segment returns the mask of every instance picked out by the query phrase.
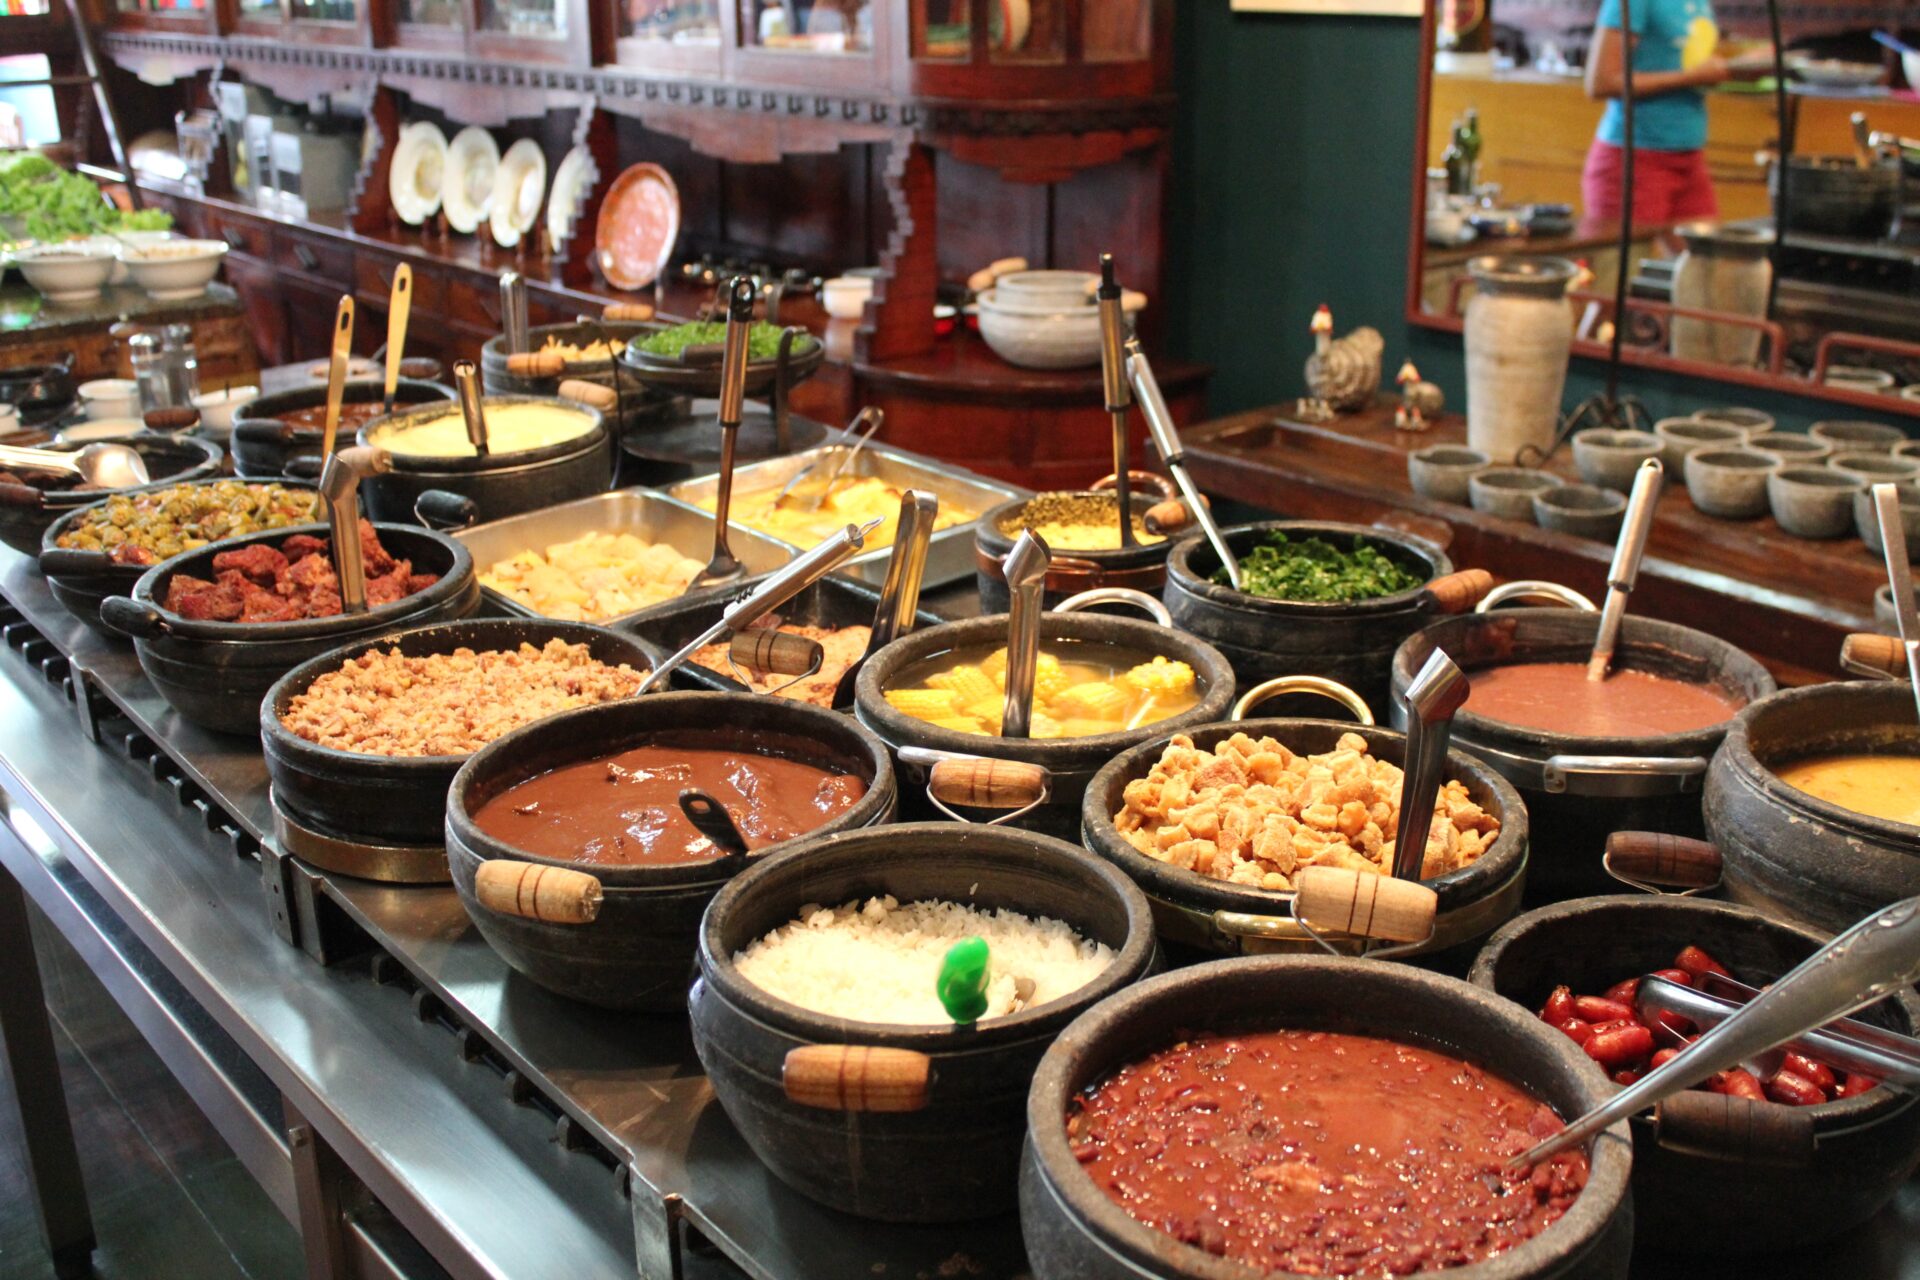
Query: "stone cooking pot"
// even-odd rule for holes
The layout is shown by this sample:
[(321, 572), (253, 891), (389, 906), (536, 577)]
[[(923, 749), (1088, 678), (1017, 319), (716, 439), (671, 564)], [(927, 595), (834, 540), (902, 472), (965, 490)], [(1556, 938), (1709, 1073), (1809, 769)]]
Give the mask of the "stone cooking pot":
[[(277, 480), (289, 474), (294, 459), (308, 459), (310, 465), (317, 465), (325, 433), (319, 428), (296, 427), (281, 420), (278, 415), (325, 405), (326, 384), (322, 382), (257, 397), (236, 409), (231, 442), (236, 474), (248, 480)], [(455, 400), (454, 389), (439, 383), (402, 378), (396, 385), (395, 404), (403, 406)], [(343, 385), (343, 404), (385, 401), (383, 380), (352, 380)], [(351, 440), (353, 432), (342, 429), (340, 440)]]

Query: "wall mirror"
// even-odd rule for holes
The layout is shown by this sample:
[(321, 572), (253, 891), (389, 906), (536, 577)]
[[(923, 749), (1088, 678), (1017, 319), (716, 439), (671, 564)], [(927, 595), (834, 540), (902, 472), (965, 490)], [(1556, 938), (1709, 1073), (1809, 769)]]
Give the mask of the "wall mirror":
[[(1821, 0), (1782, 8), (1785, 90), (1775, 82), (1766, 0), (1628, 0), (1635, 40), (1636, 215), (1624, 260), (1620, 250), (1620, 121), (1603, 90), (1619, 55), (1619, 0), (1428, 0), (1425, 10), (1407, 311), (1413, 323), (1457, 331), (1472, 288), (1468, 263), (1485, 254), (1549, 255), (1587, 263), (1575, 296), (1576, 355), (1603, 356), (1618, 272), (1627, 271), (1626, 357), (1636, 364), (1829, 399), (1882, 412), (1920, 414), (1920, 95), (1920, 55), (1898, 55), (1874, 41), (1875, 30), (1920, 40), (1902, 4)], [(1773, 248), (1783, 103), (1790, 158), (1783, 240)], [(1601, 94), (1588, 90), (1589, 61)]]

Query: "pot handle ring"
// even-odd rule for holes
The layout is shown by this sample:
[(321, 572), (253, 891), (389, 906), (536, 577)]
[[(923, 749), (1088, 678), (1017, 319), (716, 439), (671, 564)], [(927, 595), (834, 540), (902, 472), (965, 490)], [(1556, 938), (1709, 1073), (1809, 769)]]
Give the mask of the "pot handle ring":
[(1615, 831), (1607, 839), (1601, 865), (1608, 875), (1624, 884), (1658, 896), (1688, 897), (1716, 888), (1722, 883), (1723, 863), (1719, 851), (1706, 841), (1649, 831)]
[(1256, 706), (1275, 697), (1295, 693), (1309, 693), (1318, 694), (1337, 702), (1348, 710), (1363, 727), (1372, 727), (1377, 723), (1371, 709), (1359, 694), (1347, 686), (1325, 677), (1309, 675), (1286, 675), (1265, 681), (1246, 691), (1233, 706), (1229, 719), (1236, 722), (1244, 720)]
[(928, 768), (927, 793), (934, 806), (957, 822), (971, 822), (949, 805), (1010, 810), (985, 825), (1002, 825), (1020, 817), (1046, 803), (1051, 795), (1051, 773), (1042, 765), (920, 747), (903, 747), (897, 752), (901, 762), (924, 766)]
[(1173, 622), (1169, 611), (1160, 600), (1143, 591), (1125, 587), (1100, 587), (1080, 592), (1060, 602), (1052, 611), (1056, 613), (1073, 613), (1100, 604), (1130, 604), (1142, 610), (1161, 626), (1172, 627)]
[(1576, 590), (1548, 580), (1523, 580), (1507, 582), (1493, 588), (1479, 601), (1473, 612), (1484, 615), (1511, 600), (1542, 597), (1562, 606), (1589, 612), (1599, 611), (1590, 599)]
[[(1346, 955), (1324, 935), (1362, 940), (1362, 955), (1383, 958), (1415, 951), (1431, 942), (1435, 934), (1438, 903), (1435, 891), (1418, 882), (1342, 868), (1310, 866), (1297, 871), (1285, 917), (1218, 910), (1213, 917), (1214, 926), (1229, 937), (1295, 941), (1308, 938), (1331, 955)], [(1374, 948), (1375, 941), (1397, 944)]]
[(594, 923), (605, 896), (599, 878), (585, 872), (510, 859), (483, 859), (475, 872), (475, 896), (480, 905), (497, 914), (557, 925), (582, 925)]
[(925, 1109), (935, 1074), (930, 1056), (917, 1051), (890, 1047), (840, 1044), (808, 1044), (789, 1049), (782, 1063), (781, 1082), (786, 1099), (801, 1106), (847, 1112), (910, 1112)]
[[(1172, 478), (1158, 473), (1131, 468), (1128, 473), (1130, 484), (1137, 484), (1153, 489), (1163, 502), (1180, 498), (1180, 492)], [(1117, 486), (1117, 473), (1110, 473), (1091, 483), (1089, 490), (1097, 492), (1114, 490)]]
[[(1699, 791), (1709, 763), (1705, 757), (1651, 757), (1565, 754), (1552, 756), (1543, 765), (1543, 785), (1547, 793), (1621, 798), (1676, 793)], [(1575, 791), (1571, 784), (1578, 780), (1583, 784)]]

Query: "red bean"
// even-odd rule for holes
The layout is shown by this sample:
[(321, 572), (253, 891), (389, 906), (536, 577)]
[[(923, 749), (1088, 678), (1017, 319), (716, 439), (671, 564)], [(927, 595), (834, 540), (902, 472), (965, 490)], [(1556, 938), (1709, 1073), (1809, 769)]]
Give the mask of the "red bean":
[(1736, 1068), (1731, 1070), (1719, 1073), (1709, 1079), (1706, 1086), (1709, 1091), (1764, 1102), (1766, 1095), (1757, 1077), (1743, 1069)]
[(1694, 980), (1693, 976), (1683, 969), (1675, 968), (1667, 968), (1654, 971), (1653, 976), (1658, 977), (1685, 986), (1692, 987)]
[(1864, 1093), (1878, 1086), (1879, 1080), (1861, 1073), (1849, 1072), (1835, 1094), (1836, 1098), (1848, 1098)]
[(1837, 1082), (1834, 1071), (1825, 1064), (1790, 1050), (1783, 1054), (1783, 1068), (1809, 1081), (1825, 1093), (1833, 1091)]
[(1651, 1059), (1651, 1068), (1658, 1069), (1678, 1055), (1680, 1051), (1675, 1048), (1663, 1048), (1655, 1051)]
[(1575, 1015), (1595, 1024), (1618, 1021), (1636, 1021), (1637, 1017), (1633, 1005), (1604, 997), (1580, 996), (1573, 1001)]
[(1593, 1025), (1572, 1016), (1554, 1025), (1558, 1029), (1583, 1046), (1593, 1034)]
[(1583, 1046), (1588, 1055), (1607, 1067), (1616, 1068), (1650, 1055), (1654, 1047), (1652, 1034), (1645, 1026), (1630, 1020), (1609, 1022), (1595, 1027), (1592, 1035)]
[(1689, 945), (1681, 950), (1675, 958), (1674, 967), (1684, 970), (1697, 980), (1708, 974), (1717, 974), (1730, 977), (1730, 972), (1704, 951), (1696, 946)]
[(1624, 1068), (1613, 1073), (1612, 1078), (1615, 1083), (1624, 1087), (1634, 1084), (1648, 1072), (1645, 1068)]
[(1541, 1019), (1557, 1026), (1575, 1015), (1573, 998), (1570, 988), (1564, 984), (1553, 988), (1540, 1014)]
[(1813, 1105), (1826, 1101), (1825, 1093), (1811, 1081), (1789, 1070), (1783, 1068), (1766, 1084), (1765, 1094), (1775, 1102), (1793, 1105)]
[(1615, 984), (1604, 992), (1604, 998), (1632, 1007), (1641, 979), (1636, 977), (1627, 979)]

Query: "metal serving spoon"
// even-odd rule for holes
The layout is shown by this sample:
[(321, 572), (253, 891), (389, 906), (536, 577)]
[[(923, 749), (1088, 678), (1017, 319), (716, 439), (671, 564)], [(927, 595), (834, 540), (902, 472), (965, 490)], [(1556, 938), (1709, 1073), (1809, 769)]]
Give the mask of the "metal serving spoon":
[(1240, 566), (1186, 467), (1183, 446), (1151, 366), (1137, 338), (1129, 338), (1125, 344), (1127, 378), (1156, 448), (1180, 489), (1187, 506), (1202, 529), (1228, 575), (1230, 583), (1235, 590), (1243, 590)]
[(1102, 340), (1102, 382), (1105, 407), (1111, 418), (1114, 474), (1120, 545), (1123, 549), (1137, 545), (1133, 532), (1130, 481), (1130, 438), (1126, 414), (1132, 403), (1123, 353), (1125, 321), (1122, 289), (1117, 281), (1111, 254), (1100, 255), (1101, 281), (1096, 293)]
[(0, 466), (79, 476), (89, 485), (100, 488), (121, 489), (149, 483), (150, 477), (144, 458), (130, 446), (118, 443), (93, 443), (75, 452), (70, 452), (14, 446), (0, 446)]
[(1880, 909), (1828, 943), (1782, 979), (1668, 1061), (1544, 1141), (1508, 1162), (1510, 1169), (1531, 1166), (1580, 1143), (1622, 1119), (1746, 1060), (1893, 994), (1920, 978), (1920, 896)]
[(747, 277), (735, 277), (731, 284), (720, 378), (718, 422), (723, 433), (714, 519), (714, 547), (709, 563), (689, 585), (688, 592), (732, 581), (743, 575), (743, 567), (730, 551), (728, 534), (738, 434), (743, 412), (750, 328), (756, 291)]

